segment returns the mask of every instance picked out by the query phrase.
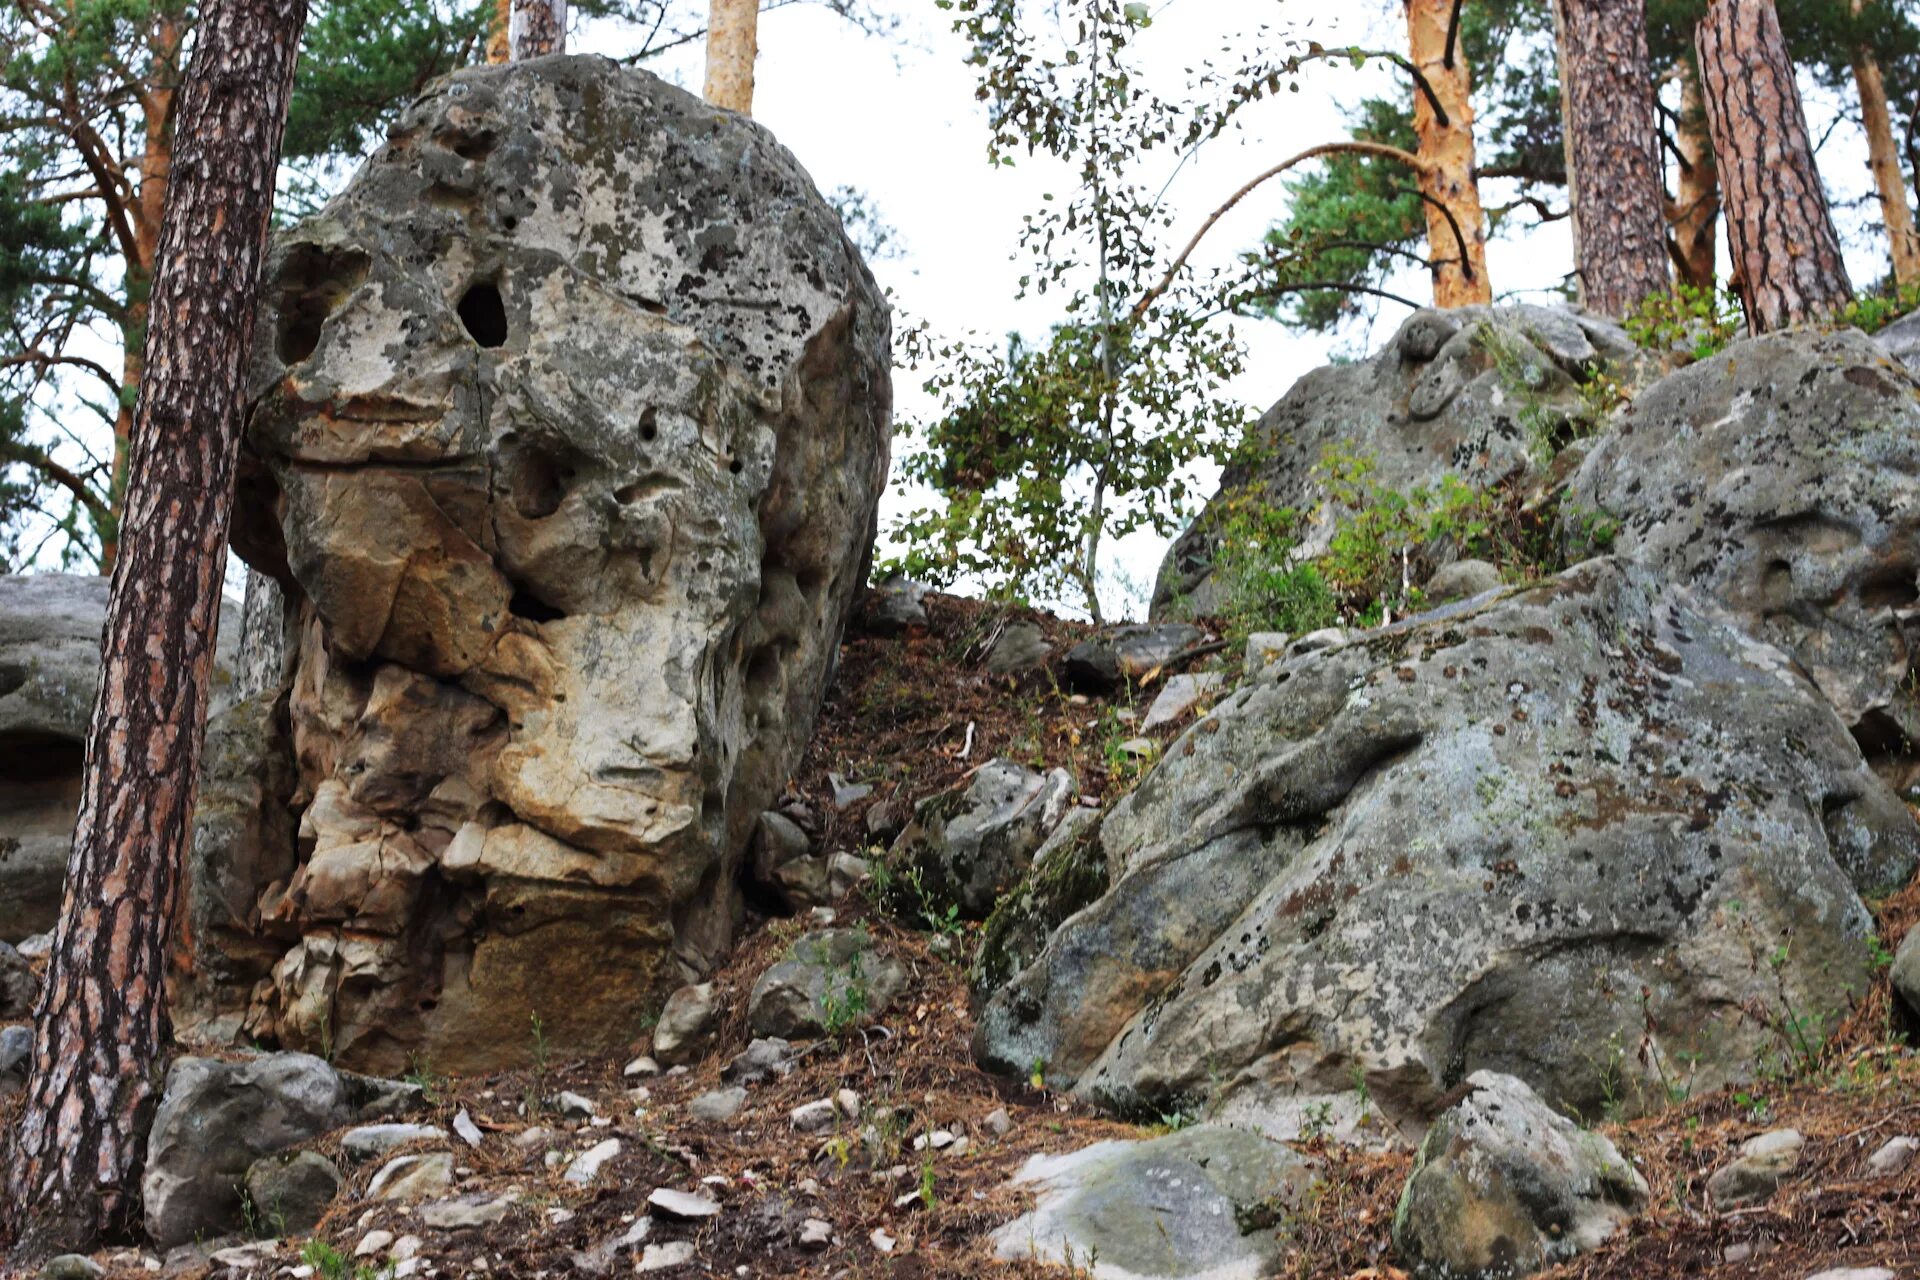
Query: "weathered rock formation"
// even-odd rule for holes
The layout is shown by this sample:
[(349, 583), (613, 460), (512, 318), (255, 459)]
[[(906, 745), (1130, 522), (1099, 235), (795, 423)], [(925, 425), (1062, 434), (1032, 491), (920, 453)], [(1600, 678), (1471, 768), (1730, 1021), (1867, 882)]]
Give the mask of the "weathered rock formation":
[[(98, 681), (108, 584), (105, 577), (40, 574), (0, 577), (0, 942), (16, 942), (51, 928), (57, 916), (80, 792), (85, 740)], [(239, 612), (223, 610), (211, 710), (218, 712), (228, 701)]]
[(1719, 599), (1750, 634), (1790, 652), (1853, 731), (1867, 757), (1898, 788), (1920, 783), (1920, 697), (1915, 648), (1920, 638), (1920, 380), (1856, 330), (1802, 331), (1763, 335), (1661, 380), (1640, 393), (1595, 446), (1569, 485), (1568, 509), (1604, 512), (1620, 522), (1615, 550)]
[(1120, 872), (1110, 892), (1057, 929), (1042, 954), (983, 1008), (975, 1047), (985, 1061), (1022, 1074), (1043, 1062), (1048, 1079), (1135, 1113), (1201, 1112), (1291, 1136), (1309, 1111), (1348, 1129), (1368, 1110), (1414, 1134), (1446, 1092), (1479, 1069), (1515, 1074), (1562, 1107), (1597, 1108), (1605, 1095), (1663, 1097), (1662, 1072), (1706, 1088), (1748, 1076), (1782, 1041), (1762, 1011), (1831, 1019), (1866, 978), (1868, 917), (1857, 890), (1912, 873), (1920, 832), (1895, 795), (1867, 768), (1841, 722), (1781, 651), (1750, 639), (1690, 592), (1617, 560), (1596, 559), (1538, 586), (1483, 596), (1270, 665), (1173, 744), (1159, 768), (1104, 819), (1099, 841)]
[(196, 901), (199, 1026), (332, 1052), (353, 1066), (395, 1071), (416, 1055), (440, 1070), (474, 1071), (526, 1057), (537, 1016), (550, 1043), (584, 1051), (625, 1045), (666, 993), (708, 969), (731, 943), (738, 858), (809, 732), (853, 594), (864, 578), (889, 451), (888, 309), (830, 209), (793, 158), (756, 124), (600, 58), (559, 57), (461, 72), (431, 89), (336, 200), (278, 242), (259, 338), (237, 547), (286, 591), (287, 679), (236, 713), (231, 764), (208, 782), (223, 833), (203, 825)]
[(1254, 495), (1267, 506), (1291, 508), (1308, 521), (1300, 536), (1304, 554), (1322, 550), (1332, 527), (1320, 509), (1326, 493), (1315, 471), (1328, 451), (1373, 463), (1372, 479), (1396, 491), (1432, 483), (1447, 471), (1480, 488), (1526, 478), (1538, 472), (1570, 421), (1584, 413), (1577, 384), (1601, 364), (1633, 358), (1635, 350), (1622, 331), (1609, 321), (1554, 308), (1522, 305), (1419, 311), (1409, 318), (1383, 350), (1362, 363), (1327, 365), (1303, 376), (1257, 424), (1240, 459), (1226, 468), (1210, 508), (1172, 545), (1158, 575), (1153, 604), (1155, 616), (1211, 613), (1221, 602), (1210, 580), (1220, 521), (1235, 502)]

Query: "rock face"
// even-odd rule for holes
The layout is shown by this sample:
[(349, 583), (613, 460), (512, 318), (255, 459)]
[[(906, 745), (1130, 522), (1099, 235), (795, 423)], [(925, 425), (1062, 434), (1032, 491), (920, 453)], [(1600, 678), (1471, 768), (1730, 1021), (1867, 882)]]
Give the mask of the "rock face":
[[(57, 916), (80, 791), (85, 739), (97, 684), (108, 587), (105, 577), (42, 574), (0, 576), (0, 942), (13, 943), (51, 928)], [(228, 699), (234, 642), (238, 631), (237, 610), (223, 610), (211, 709), (218, 711)]]
[(994, 759), (981, 768), (965, 791), (937, 796), (921, 804), (914, 820), (892, 846), (891, 860), (896, 867), (918, 875), (923, 899), (915, 904), (938, 911), (954, 908), (963, 919), (985, 919), (1002, 893), (1016, 885), (1027, 872), (1034, 855), (1066, 813), (1078, 789), (1070, 774), (1058, 768), (1042, 776), (1011, 760)]
[(339, 1061), (387, 1071), (418, 1055), (442, 1070), (474, 1073), (527, 1058), (536, 1015), (553, 1047), (602, 1052), (632, 1041), (640, 1011), (711, 966), (730, 946), (737, 875), (752, 823), (791, 771), (820, 703), (831, 656), (865, 572), (890, 445), (889, 325), (886, 305), (830, 209), (793, 158), (756, 124), (602, 58), (558, 57), (456, 73), (418, 102), (338, 198), (277, 242), (260, 325), (237, 547), (286, 590), (291, 656), (284, 711), (296, 774), (286, 804), (298, 861), (280, 878), (246, 848), (227, 850), (223, 865), (262, 869), (219, 949), (262, 958), (250, 984), (236, 966), (205, 1006), (245, 1009), (244, 1034), (304, 1047), (330, 1040)]
[(1621, 1227), (1648, 1198), (1647, 1183), (1606, 1138), (1584, 1131), (1552, 1110), (1520, 1080), (1493, 1072), (1476, 1072), (1467, 1083), (1468, 1093), (1430, 1127), (1396, 1212), (1393, 1233), (1396, 1248), (1418, 1277), (1440, 1280), (1510, 1280), (1595, 1248)]
[(906, 985), (907, 973), (900, 960), (874, 948), (871, 938), (862, 930), (831, 929), (805, 935), (794, 943), (790, 957), (766, 969), (755, 982), (749, 997), (749, 1024), (755, 1036), (797, 1040), (844, 1030), (879, 1017)]
[[(1394, 490), (1432, 483), (1446, 471), (1479, 488), (1532, 473), (1567, 421), (1581, 412), (1577, 381), (1604, 361), (1632, 358), (1635, 348), (1613, 323), (1553, 308), (1522, 305), (1417, 311), (1383, 350), (1365, 362), (1323, 367), (1301, 378), (1256, 426), (1247, 456), (1226, 468), (1213, 503), (1170, 548), (1156, 581), (1154, 616), (1207, 615), (1223, 603), (1210, 580), (1219, 521), (1232, 504), (1256, 493), (1269, 505), (1312, 514), (1325, 497), (1315, 471), (1328, 449), (1374, 462), (1373, 479)], [(1303, 529), (1302, 548), (1317, 554), (1331, 530), (1324, 520)]]
[[(1042, 954), (982, 1010), (975, 1047), (984, 1062), (1022, 1074), (1044, 1061), (1048, 1080), (1134, 1113), (1204, 1112), (1293, 1136), (1309, 1106), (1351, 1108), (1359, 1091), (1391, 1121), (1424, 1122), (1447, 1091), (1480, 1069), (1507, 1072), (1573, 1109), (1600, 1106), (1608, 1044), (1637, 1045), (1646, 1027), (1668, 1076), (1694, 1053), (1701, 1085), (1748, 1077), (1774, 1033), (1740, 1008), (1772, 1009), (1779, 998), (1764, 958), (1792, 938), (1780, 975), (1797, 1010), (1833, 1014), (1866, 979), (1868, 917), (1855, 887), (1891, 865), (1912, 866), (1920, 833), (1903, 805), (1865, 765), (1840, 722), (1780, 651), (1746, 638), (1688, 594), (1620, 562), (1601, 558), (1533, 588), (1486, 596), (1270, 665), (1174, 744), (1157, 770), (1105, 818), (1099, 840), (1118, 873), (1111, 891), (1056, 929)], [(1622, 1091), (1660, 1093), (1652, 1067), (1628, 1052)]]
[(1568, 508), (1576, 513), (1601, 511), (1621, 522), (1613, 549), (1717, 598), (1739, 618), (1746, 631), (1791, 653), (1852, 730), (1869, 760), (1898, 788), (1920, 783), (1920, 698), (1914, 678), (1920, 607), (1920, 382), (1869, 338), (1848, 329), (1834, 334), (1801, 331), (1761, 336), (1663, 379), (1641, 393), (1591, 452), (1570, 485)]
[(1035, 1210), (1000, 1229), (994, 1237), (997, 1256), (1006, 1261), (1036, 1260), (1075, 1267), (1077, 1273), (1107, 1280), (1249, 1280), (1273, 1273), (1288, 1241), (1272, 1228), (1303, 1207), (1313, 1180), (1311, 1163), (1288, 1148), (1249, 1132), (1203, 1124), (1151, 1142), (1109, 1141), (1065, 1155), (1032, 1157), (1013, 1181), (1041, 1192)]

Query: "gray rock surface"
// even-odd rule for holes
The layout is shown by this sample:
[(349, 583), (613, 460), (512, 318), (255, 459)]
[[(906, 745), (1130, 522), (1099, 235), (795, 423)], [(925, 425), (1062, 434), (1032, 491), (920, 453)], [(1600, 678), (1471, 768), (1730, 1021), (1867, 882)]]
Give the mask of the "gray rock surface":
[(10, 945), (0, 941), (0, 1022), (22, 1021), (30, 1019), (41, 988), (40, 979), (28, 960)]
[(1920, 929), (1910, 929), (1895, 954), (1895, 959), (1890, 972), (1890, 979), (1894, 995), (1904, 1007), (1905, 1014), (1909, 1021), (1920, 1023)]
[(256, 883), (256, 949), (276, 949), (266, 988), (250, 994), (241, 1033), (302, 1047), (328, 1040), (346, 1065), (396, 1071), (413, 1057), (468, 1074), (527, 1061), (534, 1015), (555, 1052), (613, 1052), (630, 1041), (632, 1017), (730, 949), (749, 833), (798, 762), (867, 563), (890, 447), (889, 317), (885, 300), (803, 167), (758, 124), (605, 58), (577, 56), (465, 69), (436, 82), (325, 210), (276, 238), (266, 274), (234, 543), (244, 558), (281, 582), (297, 642), (291, 655), (300, 863), (284, 887)]
[(1110, 869), (1099, 839), (1100, 814), (1096, 810), (1075, 806), (1066, 815), (1034, 856), (1032, 870), (1013, 891), (1003, 895), (986, 922), (968, 970), (969, 985), (975, 999), (986, 999), (1037, 958), (1054, 929), (1074, 914), (1099, 899), (1111, 883)]
[(147, 1232), (161, 1250), (238, 1229), (243, 1221), (241, 1191), (250, 1168), (258, 1160), (320, 1136), (357, 1118), (355, 1101), (347, 1079), (321, 1059), (300, 1053), (277, 1053), (233, 1062), (188, 1056), (174, 1061), (153, 1121), (142, 1188)]
[(992, 675), (1013, 675), (1045, 665), (1052, 651), (1039, 624), (1028, 621), (1014, 621), (1008, 623), (994, 640), (985, 657), (983, 664), (985, 670)]
[(863, 1024), (879, 1017), (906, 985), (907, 971), (899, 960), (875, 947), (869, 934), (857, 929), (832, 929), (806, 934), (794, 943), (788, 958), (770, 967), (757, 978), (749, 997), (748, 1022), (755, 1036), (799, 1040)]
[(1902, 317), (1888, 325), (1874, 336), (1879, 346), (1891, 356), (1915, 372), (1920, 372), (1920, 312), (1914, 312)]
[(1738, 1156), (1715, 1171), (1707, 1183), (1708, 1198), (1717, 1209), (1727, 1210), (1763, 1202), (1771, 1198), (1799, 1165), (1805, 1148), (1805, 1138), (1797, 1130), (1781, 1129), (1761, 1134), (1743, 1143)]
[[(1774, 333), (1743, 342), (1646, 387), (1594, 448), (1569, 485), (1562, 523), (1587, 522), (1598, 512), (1619, 522), (1614, 550), (1722, 602), (1754, 637), (1778, 645), (1796, 658), (1854, 733), (1869, 760), (1899, 789), (1920, 783), (1920, 687), (1912, 657), (1920, 639), (1920, 382), (1859, 331)], [(1910, 857), (1875, 870), (1879, 890), (1897, 888), (1915, 868)]]
[(1162, 624), (1120, 626), (1096, 635), (1070, 649), (1064, 661), (1064, 672), (1070, 687), (1087, 692), (1106, 693), (1126, 682), (1138, 680), (1206, 637), (1198, 627), (1183, 623)]
[(1271, 666), (1174, 743), (1157, 769), (1105, 818), (1099, 838), (1117, 874), (1111, 891), (1058, 928), (1039, 957), (981, 1010), (974, 1048), (985, 1063), (1023, 1076), (1039, 1061), (1053, 1083), (1137, 1114), (1208, 1112), (1293, 1136), (1310, 1108), (1356, 1102), (1356, 1073), (1379, 1119), (1418, 1130), (1447, 1091), (1479, 1069), (1508, 1072), (1570, 1109), (1598, 1109), (1610, 1091), (1631, 1106), (1665, 1098), (1651, 1063), (1629, 1055), (1621, 1081), (1600, 1078), (1609, 1042), (1637, 1044), (1647, 1026), (1668, 1073), (1697, 1053), (1696, 1088), (1750, 1078), (1776, 1045), (1739, 1007), (1779, 1000), (1764, 958), (1792, 938), (1780, 976), (1802, 1016), (1832, 1016), (1866, 983), (1868, 915), (1847, 871), (1906, 856), (1918, 836), (1912, 817), (1866, 766), (1843, 726), (1786, 657), (1712, 617), (1698, 599), (1617, 561), (1594, 560), (1532, 589), (1452, 606)]
[(1204, 1124), (1149, 1142), (1108, 1141), (1061, 1156), (1032, 1156), (1013, 1181), (1040, 1194), (1034, 1210), (995, 1232), (995, 1253), (1005, 1261), (1034, 1260), (1078, 1267), (1098, 1280), (1250, 1280), (1273, 1273), (1289, 1241), (1283, 1225), (1288, 1215), (1303, 1209), (1313, 1181), (1312, 1164), (1289, 1148), (1245, 1131)]
[(1482, 560), (1465, 559), (1442, 566), (1428, 580), (1424, 588), (1428, 602), (1437, 605), (1474, 597), (1484, 592), (1497, 589), (1504, 584), (1499, 570), (1492, 564)]
[(653, 1032), (652, 1047), (653, 1057), (666, 1066), (684, 1065), (700, 1059), (710, 1046), (717, 1027), (718, 1011), (713, 984), (703, 983), (681, 987), (667, 999)]
[[(55, 574), (0, 575), (0, 942), (14, 943), (50, 928), (57, 917), (74, 820), (78, 809), (85, 738), (97, 684), (108, 587), (105, 577)], [(234, 651), (239, 630), (238, 610), (229, 605), (222, 609), (209, 711), (219, 713), (230, 700)]]
[(899, 576), (891, 576), (866, 593), (859, 619), (861, 628), (870, 634), (891, 637), (928, 626), (929, 621), (923, 601), (929, 591), (927, 587)]
[(383, 1123), (355, 1127), (342, 1135), (340, 1142), (342, 1154), (352, 1161), (370, 1161), (406, 1145), (425, 1141), (446, 1142), (449, 1133), (439, 1126), (413, 1123)]
[(897, 874), (917, 873), (924, 902), (916, 896), (915, 907), (940, 912), (955, 906), (964, 919), (985, 919), (1002, 893), (1015, 886), (1026, 873), (1034, 855), (1071, 805), (1078, 789), (1071, 775), (1059, 768), (1042, 775), (1010, 760), (996, 758), (980, 768), (964, 791), (948, 792), (920, 803), (914, 819), (894, 843), (890, 858)]
[(697, 1121), (719, 1124), (732, 1120), (746, 1104), (747, 1090), (741, 1087), (730, 1087), (706, 1092), (692, 1099), (688, 1106), (688, 1114)]
[(26, 1025), (14, 1025), (0, 1029), (0, 1098), (23, 1089), (31, 1063), (32, 1045), (32, 1028)]
[(305, 1234), (316, 1226), (344, 1187), (344, 1180), (333, 1162), (314, 1152), (301, 1151), (286, 1159), (279, 1155), (265, 1157), (250, 1166), (244, 1179), (255, 1232), (276, 1237)]
[[(1384, 349), (1366, 361), (1322, 367), (1302, 377), (1258, 423), (1246, 458), (1228, 466), (1210, 507), (1174, 543), (1160, 569), (1153, 601), (1154, 617), (1208, 614), (1223, 603), (1210, 579), (1218, 524), (1232, 504), (1256, 493), (1273, 506), (1314, 514), (1324, 505), (1325, 490), (1314, 472), (1328, 449), (1373, 460), (1373, 480), (1396, 491), (1434, 483), (1448, 472), (1477, 487), (1534, 475), (1542, 463), (1531, 436), (1552, 436), (1581, 407), (1576, 378), (1602, 362), (1633, 358), (1634, 348), (1621, 330), (1610, 322), (1554, 308), (1522, 305), (1419, 312), (1409, 318)], [(1311, 554), (1323, 548), (1332, 526), (1321, 512), (1302, 531), (1301, 546)]]
[(1468, 1078), (1466, 1096), (1443, 1113), (1428, 1130), (1395, 1213), (1392, 1238), (1400, 1257), (1416, 1276), (1436, 1280), (1508, 1280), (1590, 1251), (1621, 1229), (1648, 1198), (1648, 1185), (1606, 1138), (1583, 1130), (1548, 1107), (1529, 1087), (1513, 1077), (1483, 1070)]

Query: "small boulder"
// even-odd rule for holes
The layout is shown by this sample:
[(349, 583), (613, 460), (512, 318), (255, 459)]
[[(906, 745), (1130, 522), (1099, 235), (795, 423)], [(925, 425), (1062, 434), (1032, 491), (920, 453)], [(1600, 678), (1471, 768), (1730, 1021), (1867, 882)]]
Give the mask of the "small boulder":
[(584, 1187), (591, 1185), (596, 1181), (607, 1164), (620, 1154), (623, 1146), (618, 1139), (608, 1138), (570, 1160), (562, 1179), (572, 1186)]
[(385, 1123), (355, 1127), (343, 1135), (341, 1141), (342, 1154), (352, 1161), (359, 1162), (371, 1161), (407, 1144), (428, 1140), (443, 1141), (448, 1137), (446, 1130), (433, 1125), (406, 1123)]
[(1016, 885), (1029, 868), (1033, 856), (1072, 804), (1077, 788), (1070, 773), (1057, 769), (1043, 776), (1007, 759), (994, 759), (981, 768), (964, 792), (948, 792), (921, 803), (913, 822), (893, 845), (891, 860), (898, 871), (919, 876), (917, 909), (943, 912), (952, 907), (965, 919), (985, 919), (1002, 893)]
[(1031, 621), (1013, 621), (1004, 626), (987, 651), (983, 665), (988, 674), (1005, 676), (1018, 674), (1044, 665), (1052, 651), (1040, 627)]
[(1890, 1177), (1903, 1172), (1920, 1152), (1920, 1139), (1910, 1136), (1900, 1136), (1887, 1141), (1868, 1158), (1867, 1165), (1869, 1172), (1875, 1177)]
[(1463, 559), (1444, 566), (1434, 572), (1425, 585), (1425, 593), (1428, 603), (1437, 605), (1470, 598), (1501, 587), (1503, 583), (1499, 570), (1491, 563), (1476, 559)]
[(999, 1229), (992, 1238), (1000, 1259), (1084, 1266), (1097, 1255), (1098, 1274), (1172, 1280), (1273, 1274), (1289, 1243), (1287, 1232), (1272, 1230), (1302, 1206), (1314, 1179), (1310, 1162), (1286, 1146), (1245, 1131), (1204, 1124), (1149, 1142), (1107, 1141), (1066, 1155), (1031, 1157), (1012, 1182), (1040, 1192), (1034, 1210)]
[(1771, 1198), (1799, 1165), (1806, 1142), (1800, 1132), (1790, 1129), (1781, 1129), (1762, 1134), (1744, 1143), (1737, 1158), (1714, 1173), (1707, 1183), (1707, 1193), (1714, 1207), (1722, 1211), (1763, 1202)]
[(421, 1219), (429, 1228), (450, 1231), (498, 1224), (510, 1213), (515, 1202), (511, 1194), (491, 1195), (480, 1193), (428, 1204), (420, 1210)]
[(278, 1155), (265, 1157), (251, 1165), (244, 1179), (255, 1232), (279, 1237), (305, 1234), (319, 1223), (344, 1186), (344, 1180), (333, 1162), (314, 1152), (303, 1151), (285, 1159)]
[(451, 1186), (453, 1170), (452, 1155), (442, 1152), (423, 1155), (402, 1156), (390, 1162), (379, 1171), (368, 1186), (366, 1199), (405, 1203), (416, 1203), (441, 1196)]
[(1890, 976), (1894, 994), (1905, 1009), (1910, 1020), (1920, 1022), (1920, 927), (1909, 931), (1896, 953)]
[(806, 1038), (862, 1024), (879, 1015), (906, 986), (907, 972), (901, 961), (873, 948), (872, 939), (862, 930), (830, 929), (805, 935), (794, 944), (789, 958), (764, 971), (751, 989), (748, 1021), (755, 1036), (791, 1039)]
[(31, 1063), (32, 1045), (32, 1031), (29, 1026), (17, 1025), (0, 1028), (0, 1097), (8, 1096), (24, 1087)]
[(1180, 673), (1169, 679), (1150, 707), (1141, 727), (1146, 732), (1177, 722), (1205, 697), (1220, 688), (1226, 677), (1218, 672)]
[(651, 1273), (679, 1268), (691, 1264), (697, 1255), (697, 1249), (693, 1243), (685, 1241), (673, 1241), (645, 1245), (638, 1268), (640, 1273)]
[(774, 1076), (783, 1076), (792, 1071), (792, 1046), (787, 1040), (776, 1037), (752, 1039), (747, 1049), (736, 1055), (721, 1072), (723, 1079), (742, 1086), (754, 1085)]
[(1421, 1146), (1393, 1222), (1394, 1245), (1417, 1276), (1458, 1280), (1498, 1280), (1528, 1274), (1595, 1248), (1613, 1234), (1647, 1201), (1648, 1185), (1607, 1139), (1583, 1130), (1551, 1109), (1522, 1080), (1483, 1070), (1468, 1078), (1468, 1094), (1434, 1122)]
[(58, 1256), (48, 1261), (39, 1272), (40, 1280), (92, 1280), (105, 1274), (104, 1268), (84, 1255), (68, 1254)]
[(714, 1200), (706, 1195), (660, 1187), (650, 1193), (646, 1202), (649, 1209), (656, 1211), (668, 1217), (684, 1221), (700, 1221), (719, 1216), (722, 1207)]
[(923, 603), (929, 589), (896, 574), (868, 591), (862, 602), (859, 617), (861, 627), (867, 634), (886, 637), (897, 636), (916, 629), (923, 630), (930, 624)]
[(747, 1089), (735, 1086), (706, 1092), (694, 1098), (688, 1105), (688, 1113), (694, 1120), (706, 1123), (723, 1124), (733, 1119), (744, 1106), (747, 1099)]
[(658, 1061), (669, 1066), (689, 1064), (704, 1055), (710, 1045), (716, 1029), (717, 1012), (714, 986), (710, 983), (682, 986), (668, 998), (653, 1033), (652, 1054)]
[(1202, 629), (1182, 622), (1164, 624), (1123, 626), (1098, 635), (1070, 649), (1065, 661), (1065, 676), (1070, 687), (1079, 692), (1108, 693), (1123, 683), (1139, 679), (1205, 638)]
[(1260, 672), (1282, 660), (1286, 655), (1291, 638), (1286, 632), (1256, 632), (1247, 637), (1243, 661), (1243, 676), (1250, 681)]
[(840, 1118), (833, 1098), (824, 1098), (795, 1107), (789, 1114), (790, 1125), (794, 1131), (804, 1134), (819, 1134), (831, 1130)]
[[(40, 979), (28, 959), (10, 945), (0, 941), (0, 1022), (30, 1019), (40, 991)], [(0, 852), (4, 852), (4, 846), (0, 844)]]

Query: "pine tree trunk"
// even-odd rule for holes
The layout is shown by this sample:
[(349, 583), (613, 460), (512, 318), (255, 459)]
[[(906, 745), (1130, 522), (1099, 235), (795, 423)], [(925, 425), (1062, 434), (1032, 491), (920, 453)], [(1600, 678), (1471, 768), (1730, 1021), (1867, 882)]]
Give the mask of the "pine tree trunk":
[(1846, 302), (1852, 293), (1825, 195), (1813, 158), (1802, 103), (1772, 0), (1711, 0), (1696, 32), (1705, 108), (1722, 182), (1736, 287), (1751, 328), (1759, 333), (1831, 314)]
[(1457, 36), (1449, 40), (1459, 0), (1405, 0), (1411, 60), (1428, 88), (1414, 87), (1414, 117), (1418, 156), (1429, 165), (1418, 181), (1425, 205), (1435, 307), (1446, 308), (1489, 303), (1492, 296), (1485, 263), (1485, 221), (1477, 185), (1469, 72)]
[(567, 0), (511, 0), (510, 37), (510, 61), (517, 61), (564, 52), (567, 20)]
[[(1888, 234), (1895, 282), (1901, 286), (1920, 283), (1920, 234), (1917, 234), (1891, 121), (1888, 99), (1881, 68), (1872, 52), (1864, 46), (1855, 51), (1853, 67), (1869, 149), (1870, 167), (1874, 176), (1884, 225)], [(1855, 15), (1864, 9), (1864, 0), (1852, 0)]]
[(495, 65), (504, 64), (511, 60), (511, 20), (513, 0), (494, 0), (493, 13), (490, 23), (488, 39), (485, 48), (485, 58), (487, 63)]
[(1647, 49), (1644, 0), (1555, 0), (1568, 180), (1572, 214), (1576, 269), (1585, 306), (1598, 313), (1620, 318), (1649, 296), (1667, 291), (1670, 281), (1662, 203), (1664, 190), (1653, 87)]
[(707, 44), (707, 56), (704, 97), (710, 104), (751, 115), (754, 90), (754, 65), (757, 53), (758, 0), (711, 0)]
[(103, 669), (88, 736), (83, 792), (63, 904), (36, 1021), (31, 1073), (9, 1160), (5, 1222), (20, 1258), (91, 1246), (103, 1232), (126, 1228), (136, 1210), (146, 1124), (171, 1033), (164, 986), (202, 746), (249, 354), (277, 166), (306, 0), (213, 0), (202, 10), (193, 62), (180, 91), (172, 170), (158, 250), (142, 381), (134, 417), (126, 508), (103, 636)]
[(1680, 283), (1710, 291), (1716, 282), (1718, 225), (1722, 209), (1718, 170), (1706, 121), (1699, 80), (1691, 63), (1683, 59), (1676, 68), (1683, 89), (1675, 143), (1679, 156), (1676, 196), (1666, 211), (1672, 238), (1671, 249)]

